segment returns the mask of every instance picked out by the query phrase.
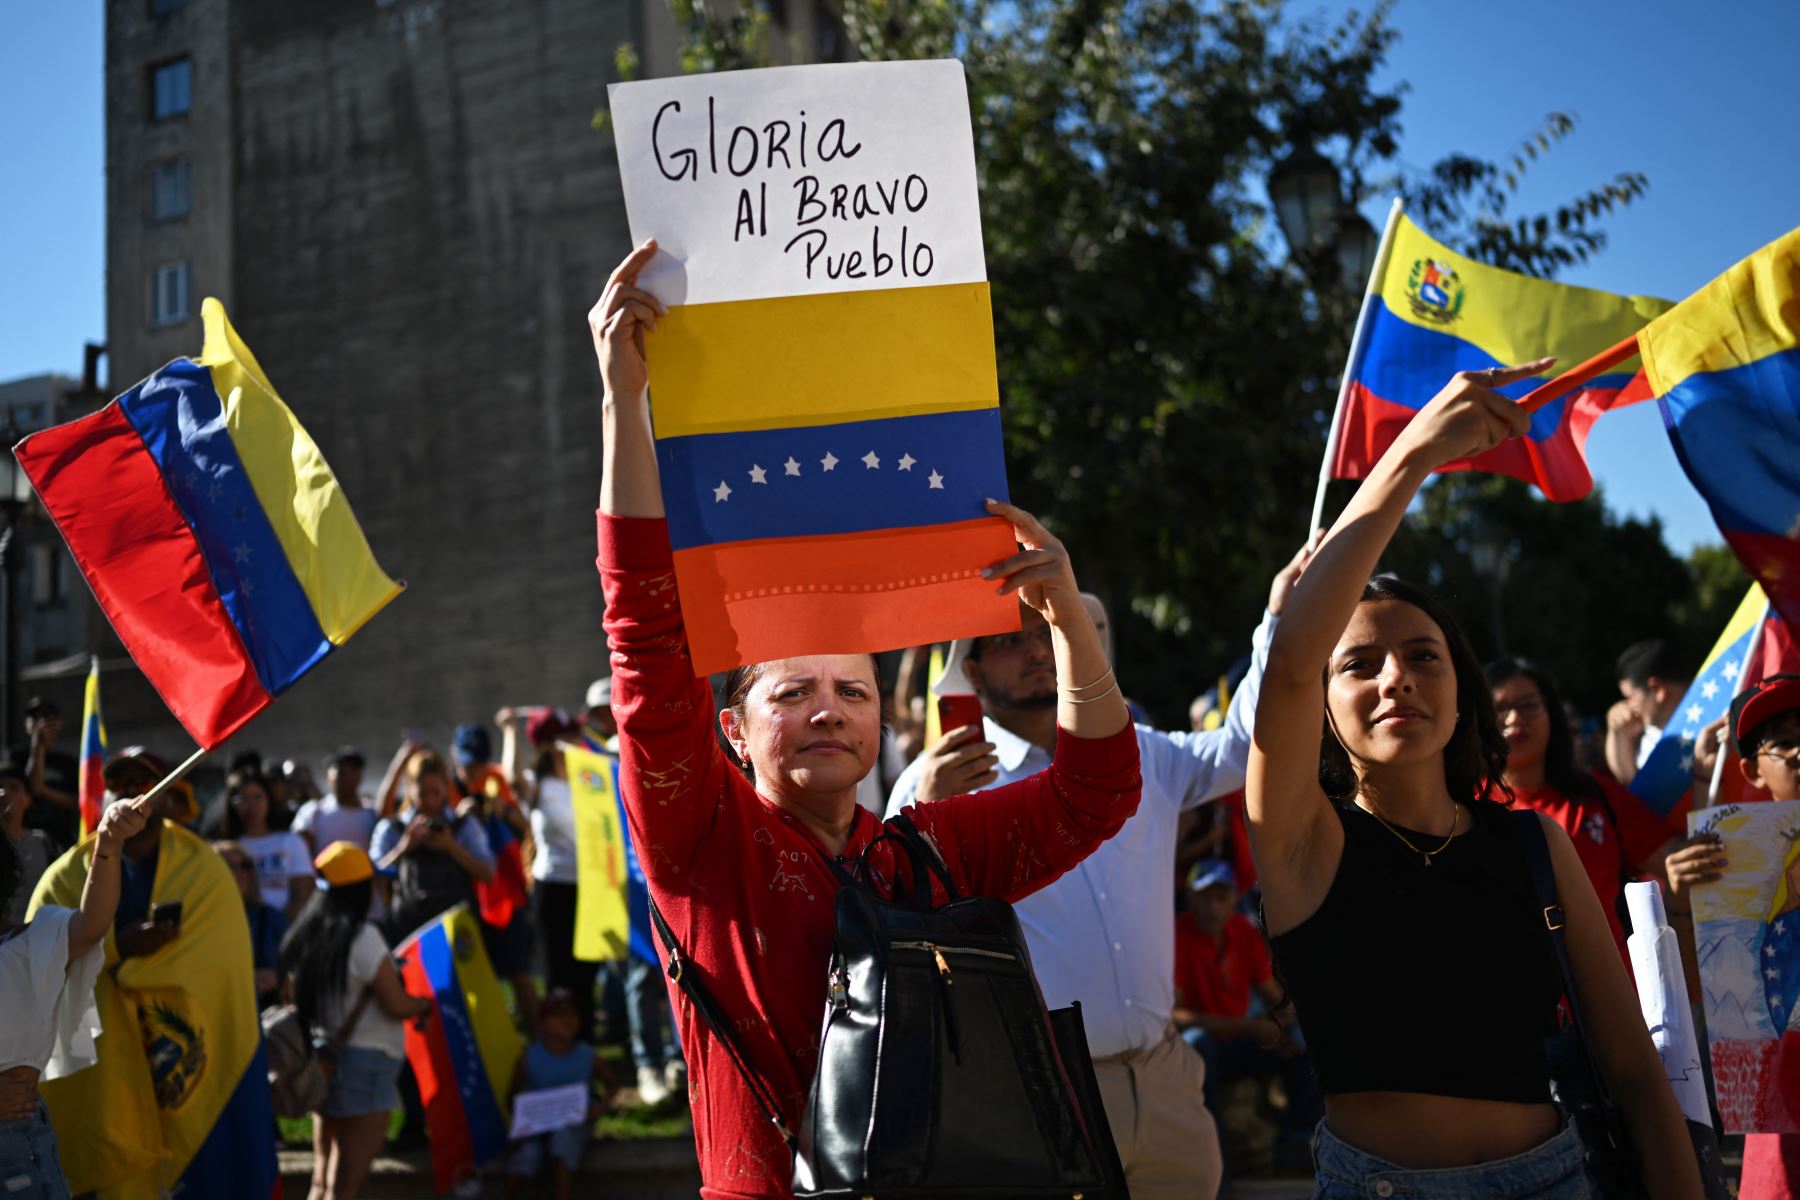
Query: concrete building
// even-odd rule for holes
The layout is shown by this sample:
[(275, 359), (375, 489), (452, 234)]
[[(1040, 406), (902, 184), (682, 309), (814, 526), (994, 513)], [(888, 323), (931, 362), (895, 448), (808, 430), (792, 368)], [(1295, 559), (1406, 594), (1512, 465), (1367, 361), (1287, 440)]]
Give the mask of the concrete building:
[[(386, 570), (409, 585), (405, 594), (234, 741), (273, 754), (313, 757), (344, 741), (361, 745), (377, 767), (409, 728), (442, 746), (454, 722), (489, 718), (500, 704), (580, 705), (587, 683), (605, 671), (592, 522), (599, 471), (599, 382), (584, 317), (629, 242), (611, 137), (595, 128), (620, 45), (634, 45), (647, 73), (676, 70), (678, 37), (663, 0), (108, 0), (106, 27), (108, 357), (115, 392), (173, 357), (198, 352), (200, 298), (218, 296), (275, 385), (327, 455)], [(838, 56), (837, 27), (815, 0), (787, 0), (771, 28), (782, 57)], [(180, 759), (188, 742), (163, 710), (121, 711), (144, 698), (121, 688), (107, 695), (109, 725), (134, 730)]]

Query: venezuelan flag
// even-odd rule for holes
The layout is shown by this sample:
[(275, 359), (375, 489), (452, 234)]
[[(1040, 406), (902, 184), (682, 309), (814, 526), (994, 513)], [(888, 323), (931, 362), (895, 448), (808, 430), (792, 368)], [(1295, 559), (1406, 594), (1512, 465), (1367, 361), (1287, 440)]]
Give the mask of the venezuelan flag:
[(416, 1077), (424, 1107), (438, 1194), (445, 1194), (507, 1148), (508, 1136), (507, 1088), (523, 1044), (504, 1003), (501, 988), (484, 951), (476, 916), (460, 904), (412, 934), (395, 949), (409, 993), (432, 996), (436, 1007), (423, 1029), (409, 1024), (406, 1033), (406, 1055)]
[[(1331, 466), (1333, 478), (1362, 479), (1413, 417), (1455, 373), (1514, 364), (1553, 354), (1564, 364), (1579, 363), (1636, 332), (1670, 305), (1648, 297), (1618, 295), (1536, 279), (1483, 264), (1452, 251), (1400, 215), (1383, 249), (1349, 374)], [(1636, 366), (1623, 364), (1533, 413), (1530, 432), (1474, 459), (1448, 464), (1443, 470), (1487, 470), (1531, 482), (1553, 502), (1580, 499), (1593, 488), (1583, 450), (1593, 423), (1609, 408), (1648, 398), (1644, 391), (1627, 392)], [(1501, 390), (1518, 397), (1534, 386), (1528, 380)]]
[(1742, 261), (1638, 333), (1644, 377), (1656, 397), (1676, 453), (1688, 476), (1707, 501), (1726, 540), (1790, 627), (1800, 627), (1800, 229), (1795, 229)]
[[(271, 1100), (255, 995), (249, 928), (237, 886), (221, 858), (203, 841), (176, 825), (163, 825), (151, 902), (182, 901), (182, 934), (153, 955), (119, 960), (110, 932), (106, 941), (110, 970), (101, 975), (95, 992), (105, 1032), (96, 1043), (100, 1059), (92, 1068), (42, 1084), (72, 1192), (95, 1191), (101, 1200), (150, 1200), (163, 1195), (261, 1199), (280, 1194)], [(31, 905), (77, 906), (86, 881), (92, 848), (90, 841), (65, 852), (40, 881)]]
[(495, 860), (495, 877), (491, 883), (476, 883), (478, 907), (483, 920), (496, 928), (505, 928), (528, 903), (529, 896), (521, 841), (505, 818), (506, 807), (517, 808), (517, 801), (503, 771), (492, 763), (476, 768), (470, 789), (485, 797), (483, 825)]
[(230, 326), (221, 304), (204, 301), (205, 346), (199, 359), (178, 359), (146, 378), (96, 414), (28, 436), (15, 451), (100, 604), (146, 677), (200, 746), (212, 748), (230, 736), (351, 635), (401, 590), (380, 569), (339, 486), (319, 451)]
[[(564, 747), (566, 774), (570, 785), (575, 818), (578, 860), (578, 891), (574, 955), (587, 962), (622, 959), (634, 947), (627, 827), (620, 804), (617, 758), (568, 746)], [(657, 961), (653, 952), (648, 961)]]
[(81, 737), (81, 761), (78, 788), (78, 806), (84, 834), (92, 833), (97, 827), (101, 818), (105, 789), (103, 773), (106, 750), (106, 735), (100, 707), (100, 685), (98, 657), (93, 656), (90, 663), (90, 671), (84, 690), (84, 707)]

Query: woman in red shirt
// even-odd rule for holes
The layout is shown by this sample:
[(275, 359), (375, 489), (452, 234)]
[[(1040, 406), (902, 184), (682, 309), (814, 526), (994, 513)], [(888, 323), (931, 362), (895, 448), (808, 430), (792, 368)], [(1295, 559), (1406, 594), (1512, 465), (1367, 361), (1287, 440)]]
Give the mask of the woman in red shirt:
[(1575, 763), (1572, 731), (1555, 682), (1541, 668), (1515, 658), (1490, 663), (1485, 671), (1508, 752), (1503, 778), (1515, 805), (1531, 808), (1549, 817), (1567, 832), (1602, 904), (1615, 942), (1625, 954), (1625, 933), (1621, 917), (1624, 883), (1635, 877), (1664, 879), (1664, 860), (1680, 843), (1642, 802), (1611, 779), (1579, 770)]
[[(855, 802), (856, 785), (875, 763), (881, 736), (880, 692), (872, 653), (820, 655), (764, 663), (733, 671), (717, 726), (755, 779), (753, 784), (717, 743), (709, 684), (693, 675), (675, 583), (651, 425), (644, 343), (665, 308), (635, 280), (656, 249), (653, 242), (636, 249), (614, 273), (589, 318), (605, 386), (603, 470), (597, 529), (625, 807), (648, 886), (689, 960), (733, 1022), (752, 1069), (770, 1086), (789, 1128), (797, 1127), (816, 1063), (834, 926), (835, 875), (827, 855), (849, 864), (882, 832), (881, 822)], [(1055, 646), (1060, 736), (1050, 768), (1017, 784), (908, 810), (964, 892), (1017, 900), (1071, 869), (1136, 811), (1140, 788), (1135, 733), (1061, 545), (1020, 509), (989, 501), (990, 512), (1012, 521), (1026, 550), (982, 572), (1003, 592), (1013, 592), (1050, 625)], [(705, 1200), (791, 1195), (792, 1167), (788, 1147), (759, 1110), (728, 1057), (686, 1002), (675, 1004), (690, 1068), (690, 1094)], [(879, 876), (892, 881), (904, 868), (887, 840), (868, 855)]]

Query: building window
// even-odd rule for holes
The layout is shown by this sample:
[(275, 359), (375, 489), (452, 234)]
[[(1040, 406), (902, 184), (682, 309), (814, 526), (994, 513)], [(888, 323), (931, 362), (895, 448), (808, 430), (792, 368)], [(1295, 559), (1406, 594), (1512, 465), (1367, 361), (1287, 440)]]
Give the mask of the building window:
[(160, 120), (188, 113), (191, 105), (191, 61), (186, 56), (151, 67), (152, 120)]
[(191, 209), (190, 160), (183, 158), (152, 165), (149, 180), (149, 219), (153, 221), (170, 219), (186, 215)]
[(188, 319), (191, 309), (191, 266), (186, 261), (156, 269), (152, 281), (151, 323), (155, 325), (167, 325)]
[(153, 16), (166, 15), (180, 10), (185, 7), (186, 0), (150, 0), (150, 11)]

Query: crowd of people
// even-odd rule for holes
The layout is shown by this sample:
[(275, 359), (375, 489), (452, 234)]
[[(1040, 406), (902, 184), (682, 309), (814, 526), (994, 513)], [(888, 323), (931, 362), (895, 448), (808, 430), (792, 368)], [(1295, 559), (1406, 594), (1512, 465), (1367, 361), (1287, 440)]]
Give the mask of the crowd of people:
[[(0, 990), (27, 1020), (0, 1032), (0, 1164), (29, 1159), (42, 1195), (66, 1195), (38, 1086), (89, 1061), (108, 986), (100, 957), (150, 959), (179, 941), (249, 932), (259, 1003), (292, 1003), (336, 1062), (314, 1129), (313, 1200), (355, 1198), (398, 1109), (419, 1137), (418, 1099), (403, 1060), (405, 1022), (428, 1019), (431, 1003), (408, 993), (391, 953), (406, 936), (459, 903), (481, 914), (484, 946), (529, 1043), (509, 1086), (616, 1088), (595, 1043), (626, 1040), (641, 1101), (690, 1100), (705, 1198), (789, 1196), (793, 1156), (781, 1130), (798, 1128), (819, 1055), (834, 894), (857, 859), (897, 885), (912, 870), (885, 833), (905, 815), (943, 861), (933, 894), (993, 895), (1013, 903), (1046, 1004), (1080, 1003), (1104, 1113), (1132, 1194), (1141, 1200), (1217, 1195), (1227, 1177), (1273, 1165), (1313, 1172), (1318, 1196), (1592, 1196), (1581, 1138), (1552, 1098), (1544, 1047), (1564, 991), (1512, 813), (1537, 813), (1566, 924), (1565, 939), (1596, 1062), (1623, 1112), (1650, 1195), (1700, 1194), (1683, 1120), (1644, 1027), (1628, 974), (1621, 892), (1627, 880), (1657, 880), (1692, 959), (1691, 895), (1723, 868), (1716, 839), (1688, 839), (1624, 789), (1684, 692), (1688, 670), (1663, 642), (1626, 647), (1603, 737), (1584, 736), (1549, 667), (1512, 659), (1482, 665), (1441, 600), (1376, 570), (1388, 540), (1430, 470), (1520, 434), (1526, 420), (1495, 389), (1546, 364), (1459, 375), (1410, 425), (1329, 532), (1321, 531), (1276, 575), (1228, 703), (1195, 702), (1191, 730), (1154, 730), (1113, 670), (1109, 613), (1076, 583), (1075, 555), (1023, 509), (990, 501), (1021, 547), (983, 575), (1019, 603), (1020, 630), (950, 644), (943, 672), (921, 688), (924, 647), (891, 664), (871, 653), (816, 655), (737, 668), (716, 692), (690, 669), (651, 430), (644, 347), (663, 305), (635, 284), (653, 243), (622, 263), (590, 318), (607, 397), (598, 540), (611, 666), (575, 717), (553, 704), (456, 726), (439, 750), (409, 735), (371, 788), (363, 754), (346, 747), (321, 765), (235, 754), (219, 798), (203, 807), (185, 782), (143, 801), (168, 764), (141, 746), (118, 751), (104, 768), (109, 805), (95, 835), (79, 840), (74, 760), (60, 749), (61, 716), (41, 701), (27, 709), (24, 744), (0, 770)], [(644, 958), (597, 965), (574, 956), (579, 861), (564, 745), (616, 753), (632, 839), (671, 944), (700, 971), (743, 1046), (730, 1052)], [(1800, 799), (1800, 680), (1776, 678), (1699, 740), (1690, 766), (1703, 789), (1721, 753), (1774, 799)], [(507, 1161), (510, 1195), (544, 1172), (566, 1197), (586, 1144), (584, 1129), (520, 1144)], [(228, 880), (243, 909), (185, 908), (157, 864), (209, 848), (185, 879)], [(1743, 1195), (1784, 1196), (1785, 1142), (1753, 1145)], [(519, 843), (528, 904), (484, 904)], [(745, 1074), (763, 1079), (781, 1120), (769, 1121)]]

